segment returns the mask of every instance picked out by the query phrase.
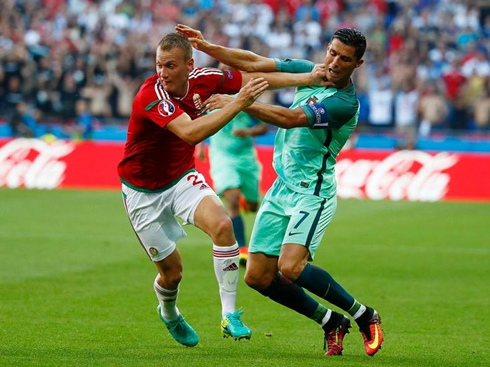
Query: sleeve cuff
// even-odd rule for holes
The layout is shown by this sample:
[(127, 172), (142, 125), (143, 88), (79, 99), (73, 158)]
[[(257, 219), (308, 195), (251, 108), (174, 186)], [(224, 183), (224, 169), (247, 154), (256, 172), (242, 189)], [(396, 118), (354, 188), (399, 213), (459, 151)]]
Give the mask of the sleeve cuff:
[(309, 106), (308, 104), (299, 106), (304, 112), (306, 114), (308, 121), (308, 125), (311, 129), (312, 128), (315, 121), (315, 115), (314, 113)]
[(281, 60), (277, 58), (274, 58), (275, 65), (275, 69), (277, 72), (281, 72), (282, 71), (281, 68)]

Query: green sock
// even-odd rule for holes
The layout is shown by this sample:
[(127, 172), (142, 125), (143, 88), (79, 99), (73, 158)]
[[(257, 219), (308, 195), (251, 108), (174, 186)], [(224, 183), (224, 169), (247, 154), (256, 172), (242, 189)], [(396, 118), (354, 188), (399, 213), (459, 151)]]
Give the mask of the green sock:
[(334, 279), (327, 271), (317, 266), (312, 265), (308, 263), (304, 268), (302, 272), (295, 281), (295, 283), (322, 298), (335, 305), (345, 311), (349, 310), (355, 302), (355, 299), (338, 283)]
[(319, 303), (318, 302), (318, 306), (311, 318), (319, 324), (321, 325), (324, 318), (328, 311), (328, 308)]
[(366, 306), (365, 306), (357, 301), (358, 300), (354, 300), (354, 303), (352, 307), (348, 310), (346, 311), (355, 319), (356, 319), (362, 315), (366, 310)]

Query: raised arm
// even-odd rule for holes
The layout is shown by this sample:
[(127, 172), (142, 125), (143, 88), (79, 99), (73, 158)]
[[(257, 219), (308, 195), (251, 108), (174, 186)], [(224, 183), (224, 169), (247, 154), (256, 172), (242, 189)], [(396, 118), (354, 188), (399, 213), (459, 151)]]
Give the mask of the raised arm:
[(201, 32), (192, 28), (182, 24), (178, 24), (175, 29), (179, 33), (187, 37), (194, 48), (203, 52), (223, 63), (231, 67), (242, 71), (253, 72), (276, 72), (274, 59), (261, 56), (249, 51), (238, 49), (234, 49), (210, 43), (205, 40)]
[(169, 130), (187, 143), (194, 145), (199, 143), (215, 133), (228, 123), (232, 119), (242, 110), (250, 105), (264, 92), (268, 85), (266, 81), (262, 79), (251, 80), (246, 86), (244, 86), (237, 96), (219, 111), (215, 113), (206, 115), (193, 120), (185, 113), (174, 119), (166, 125)]
[(263, 78), (269, 83), (269, 89), (274, 89), (291, 87), (310, 86), (328, 86), (333, 84), (324, 79), (325, 75), (325, 69), (324, 65), (318, 65), (310, 73), (298, 73), (276, 72), (250, 72), (242, 73), (242, 85), (245, 85), (250, 79)]
[(185, 25), (180, 24), (175, 27), (177, 32), (187, 37), (194, 48), (203, 52), (230, 67), (245, 72), (243, 73), (242, 85), (244, 85), (251, 79), (262, 78), (266, 79), (269, 84), (269, 89), (304, 86), (328, 86), (333, 84), (325, 79), (325, 66), (321, 65), (305, 70), (286, 72), (276, 72), (276, 62), (274, 59), (261, 56), (249, 51), (229, 48), (222, 46), (213, 44), (205, 40), (201, 32)]

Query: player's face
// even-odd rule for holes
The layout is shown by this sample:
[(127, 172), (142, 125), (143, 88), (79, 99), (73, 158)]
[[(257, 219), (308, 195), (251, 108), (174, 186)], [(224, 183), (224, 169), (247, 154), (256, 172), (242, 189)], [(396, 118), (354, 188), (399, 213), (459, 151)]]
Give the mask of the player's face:
[(335, 83), (338, 88), (343, 88), (349, 85), (351, 75), (356, 68), (362, 65), (363, 60), (357, 60), (355, 56), (355, 47), (346, 45), (337, 39), (334, 39), (328, 46), (327, 53), (325, 58), (326, 76), (328, 80)]
[(185, 94), (187, 90), (187, 85), (189, 73), (193, 69), (194, 63), (193, 59), (185, 60), (182, 49), (175, 47), (165, 52), (158, 48), (156, 56), (156, 69), (158, 76), (166, 91), (175, 96), (181, 96)]

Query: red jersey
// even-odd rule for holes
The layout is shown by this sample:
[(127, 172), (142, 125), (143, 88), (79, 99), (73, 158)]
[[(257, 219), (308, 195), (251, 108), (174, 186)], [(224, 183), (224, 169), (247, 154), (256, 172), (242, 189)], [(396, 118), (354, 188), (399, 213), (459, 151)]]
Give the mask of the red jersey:
[(198, 117), (202, 109), (202, 103), (215, 93), (234, 94), (241, 90), (242, 76), (240, 72), (207, 68), (194, 68), (189, 75), (187, 93), (181, 97), (175, 97), (166, 92), (156, 74), (148, 78), (140, 88), (134, 100), (128, 128), (128, 132), (123, 159), (118, 166), (118, 173), (122, 182), (137, 190), (144, 191), (157, 191), (165, 189), (190, 170), (194, 168), (194, 154), (195, 146), (187, 143), (167, 129), (165, 125), (185, 112), (193, 119)]

